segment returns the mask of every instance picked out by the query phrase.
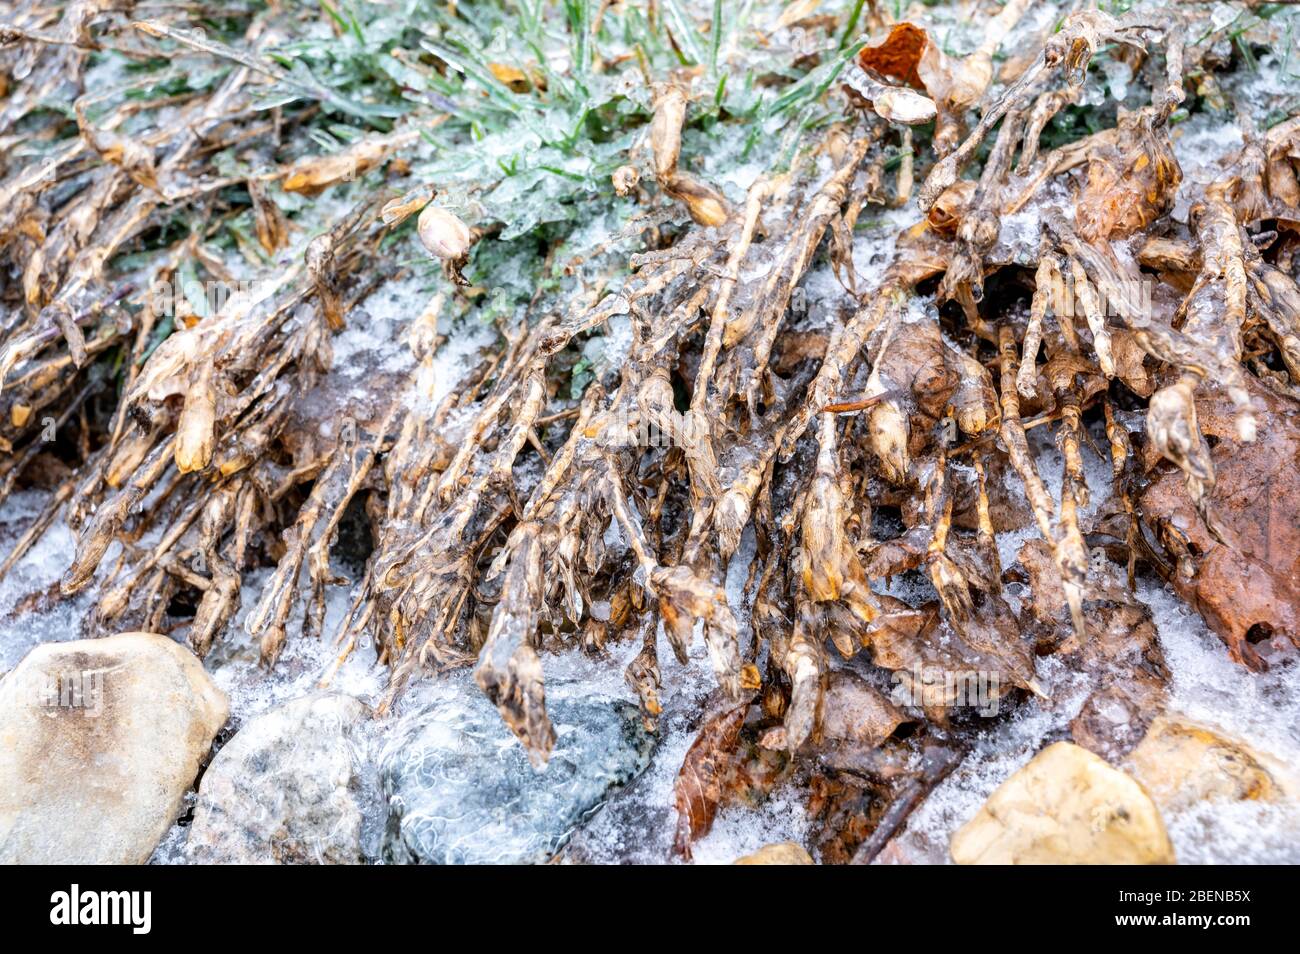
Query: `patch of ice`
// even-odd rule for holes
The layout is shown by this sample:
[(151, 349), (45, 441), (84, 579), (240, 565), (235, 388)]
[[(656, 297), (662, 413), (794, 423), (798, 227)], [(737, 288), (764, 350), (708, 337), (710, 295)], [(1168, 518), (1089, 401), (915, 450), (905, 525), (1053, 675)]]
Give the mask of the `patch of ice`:
[(883, 279), (885, 267), (892, 259), (899, 233), (919, 221), (921, 217), (913, 197), (905, 206), (886, 210), (868, 224), (863, 225), (855, 231), (852, 252), (854, 267), (860, 279), (865, 281), (869, 289), (877, 288)]
[(1187, 122), (1173, 128), (1172, 141), (1175, 154), (1183, 173), (1171, 215), (1175, 221), (1187, 223), (1190, 207), (1206, 184), (1212, 182), (1221, 175), (1221, 162), (1234, 155), (1242, 148), (1244, 141), (1240, 128), (1234, 123), (1204, 114), (1197, 114)]
[[(71, 599), (60, 598), (55, 589), (75, 550), (75, 538), (61, 515), (55, 519), (43, 534), (0, 583), (0, 674), (10, 669), (30, 650), (41, 643), (74, 640), (81, 637), (83, 623), (94, 604), (94, 584)], [(14, 492), (5, 502), (0, 517), (0, 554), (8, 555), (18, 540), (40, 513), (49, 499), (49, 494), (36, 489)], [(22, 612), (21, 601), (40, 593), (52, 593), (49, 607)], [(117, 551), (115, 546), (104, 561), (108, 563)]]
[(592, 363), (592, 368), (598, 379), (607, 372), (622, 365), (626, 358), (631, 345), (632, 337), (631, 321), (628, 315), (614, 315), (605, 322), (603, 334), (591, 337), (584, 344), (583, 353)]
[(467, 317), (448, 334), (448, 339), (435, 355), (434, 364), (435, 384), (432, 400), (433, 406), (437, 406), (465, 376), (473, 365), (475, 356), (483, 349), (489, 347), (496, 339), (496, 332), (490, 327)]
[(1300, 836), (1297, 807), (1294, 803), (1275, 804), (1259, 801), (1206, 801), (1178, 813), (1165, 813), (1164, 820), (1180, 864), (1300, 864)]
[[(324, 634), (319, 640), (302, 636), (304, 607), (301, 602), (287, 624), (289, 636), (277, 665), (269, 673), (257, 666), (258, 641), (244, 630), (245, 621), (256, 605), (272, 572), (265, 569), (247, 574), (241, 593), (241, 608), (204, 663), (216, 684), (229, 696), (232, 722), (239, 725), (282, 703), (315, 691), (340, 653), (333, 640), (351, 606), (352, 588), (340, 586), (327, 588)], [(362, 640), (331, 680), (328, 688), (355, 696), (373, 705), (386, 684), (387, 670), (378, 664), (372, 646)], [(299, 595), (305, 597), (309, 591), (304, 587)]]
[(792, 842), (806, 846), (810, 835), (810, 824), (805, 807), (806, 795), (797, 787), (789, 785), (776, 789), (760, 806), (726, 806), (720, 810), (709, 833), (692, 845), (693, 864), (728, 864), (767, 845), (780, 842)]
[(1126, 62), (1118, 59), (1107, 57), (1101, 61), (1101, 66), (1111, 97), (1116, 100), (1122, 102), (1127, 96), (1129, 83), (1133, 77), (1132, 67)]
[(728, 603), (734, 613), (744, 613), (744, 588), (756, 553), (757, 545), (756, 535), (752, 523), (747, 523), (743, 531), (738, 546), (728, 565), (725, 586)]

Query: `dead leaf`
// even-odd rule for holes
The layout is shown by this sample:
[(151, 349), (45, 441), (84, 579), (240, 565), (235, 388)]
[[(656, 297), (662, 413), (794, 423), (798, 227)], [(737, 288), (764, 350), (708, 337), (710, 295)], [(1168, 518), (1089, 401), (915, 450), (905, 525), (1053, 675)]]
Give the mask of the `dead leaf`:
[(1088, 241), (1098, 243), (1113, 237), (1127, 237), (1171, 209), (1182, 174), (1165, 128), (1154, 129), (1152, 112), (1144, 109), (1133, 112), (1120, 109), (1119, 135), (1113, 146), (1104, 143), (1089, 156), (1085, 185), (1075, 210), (1079, 234)]
[(852, 742), (870, 747), (878, 746), (909, 718), (859, 675), (849, 670), (837, 670), (828, 675), (824, 707), (823, 737), (828, 741)]
[(1171, 581), (1180, 595), (1200, 611), (1209, 626), (1226, 641), (1232, 659), (1257, 670), (1267, 669), (1269, 657), (1300, 646), (1300, 523), (1295, 516), (1300, 510), (1300, 413), (1295, 406), (1247, 377), (1251, 402), (1259, 409), (1261, 439), (1243, 444), (1237, 437), (1234, 404), (1222, 390), (1208, 385), (1196, 390), (1195, 407), (1202, 432), (1216, 442), (1209, 454), (1217, 480), (1206, 501), (1217, 535), (1206, 525), (1189, 496), (1181, 473), (1173, 469), (1157, 473), (1138, 500), (1144, 520), (1157, 537), (1186, 548), (1191, 577), (1175, 572)]
[(720, 805), (727, 801), (734, 783), (736, 755), (741, 736), (741, 731), (750, 703), (746, 701), (721, 711), (705, 722), (687, 752), (674, 786), (674, 801), (678, 814), (675, 850), (689, 859), (691, 843), (709, 831)]

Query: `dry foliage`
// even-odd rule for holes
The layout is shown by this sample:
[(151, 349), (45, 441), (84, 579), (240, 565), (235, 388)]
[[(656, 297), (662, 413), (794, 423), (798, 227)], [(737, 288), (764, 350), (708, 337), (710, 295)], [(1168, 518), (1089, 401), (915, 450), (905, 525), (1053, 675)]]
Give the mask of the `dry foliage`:
[[(331, 384), (331, 338), (380, 281), (389, 230), (418, 213), (419, 237), (457, 283), (471, 247), (492, 237), (431, 204), (438, 182), (384, 190), (344, 213), (268, 286), (209, 315), (182, 315), (161, 343), (138, 281), (119, 281), (105, 266), (174, 208), (217, 217), (220, 190), (246, 189), (261, 248), (274, 255), (289, 239), (266, 182), (307, 195), (386, 162), (418, 138), (417, 119), (327, 157), (221, 176), (208, 157), (237, 140), (281, 135), (281, 115), (251, 109), (255, 88), (281, 68), (256, 55), (256, 21), (243, 51), (192, 38), (189, 45), (238, 64), (209, 95), (179, 95), (168, 120), (142, 140), (114, 134), (131, 105), (91, 118), (92, 89), (75, 104), (79, 133), (42, 162), (6, 159), (0, 172), (0, 254), (8, 274), (0, 336), (0, 498), (38, 468), (41, 418), (83, 422), (79, 461), (54, 479), (49, 505), (0, 567), (5, 574), (61, 512), (77, 535), (61, 594), (97, 586), (94, 632), (183, 627), (200, 657), (224, 637), (254, 566), (274, 568), (246, 621), (270, 668), (289, 639), (333, 636), (343, 658), (368, 639), (392, 672), (385, 711), (416, 674), (466, 665), (539, 767), (556, 741), (545, 704), (545, 650), (575, 641), (594, 652), (619, 639), (644, 646), (626, 674), (651, 728), (661, 712), (658, 625), (680, 661), (701, 634), (723, 699), (687, 755), (676, 790), (683, 852), (728, 801), (754, 799), (796, 772), (810, 773), (824, 859), (870, 861), (960, 758), (976, 721), (914, 680), (921, 671), (990, 673), (1003, 706), (1041, 694), (1035, 660), (1053, 652), (1094, 679), (1095, 692), (1071, 727), (1075, 742), (1112, 760), (1124, 756), (1160, 710), (1168, 675), (1148, 609), (1132, 594), (1135, 573), (1159, 572), (1204, 614), (1238, 660), (1257, 669), (1300, 641), (1296, 585), (1300, 293), (1295, 280), (1300, 214), (1300, 120), (1258, 131), (1212, 182), (1196, 183), (1189, 227), (1170, 217), (1181, 178), (1169, 126), (1191, 76), (1214, 73), (1187, 25), (1207, 12), (1182, 4), (1155, 18), (1081, 9), (993, 82), (993, 55), (1029, 3), (1011, 0), (970, 57), (950, 58), (923, 27), (870, 12), (859, 27), (877, 36), (830, 95), (842, 114), (734, 202), (681, 159), (682, 130), (700, 93), (689, 70), (658, 78), (644, 147), (614, 174), (614, 186), (647, 206), (619, 237), (645, 237), (615, 292), (595, 282), (516, 327), (435, 407), (419, 377), (374, 375), (363, 402)], [(0, 102), (0, 135), (12, 137), (54, 76), (80, 68), (101, 3), (77, 2), (6, 38), (6, 56), (33, 61)], [(1107, 43), (1140, 51), (1151, 100), (1107, 128), (1051, 149), (1039, 142), (1053, 116), (1078, 101), (1090, 58)], [(374, 542), (341, 632), (322, 635), (332, 542), (355, 501)], [(907, 204), (916, 174), (918, 215), (875, 276), (855, 273), (853, 227), (867, 208)], [(566, 373), (575, 346), (617, 316), (632, 327), (626, 359), (571, 398)], [(822, 248), (844, 289), (824, 329), (797, 328), (792, 302)], [(999, 222), (1029, 210), (1042, 227), (1029, 265), (999, 242)], [(449, 283), (411, 325), (416, 363), (431, 362)], [(748, 529), (755, 543), (739, 606), (728, 603), (724, 574)], [(1059, 495), (1046, 486), (1033, 444), (1052, 433), (1065, 465)], [(911, 606), (879, 585), (908, 573), (927, 576), (934, 597)], [(1037, 533), (1011, 566), (1000, 565), (996, 535), (1031, 524)], [(1111, 487), (1085, 481), (1083, 451), (1103, 434)], [(143, 56), (179, 28), (151, 20), (123, 43)], [(96, 357), (116, 347), (127, 367), (116, 396)], [(885, 698), (891, 677), (925, 699), (906, 712)], [(913, 128), (933, 118), (934, 135), (912, 158)], [(513, 91), (537, 83), (517, 69), (497, 76)], [(189, 620), (168, 616), (176, 596), (194, 601)], [(171, 269), (200, 247), (189, 241), (173, 249)], [(1091, 520), (1080, 516), (1097, 493), (1109, 501)], [(321, 429), (348, 414), (356, 429)]]

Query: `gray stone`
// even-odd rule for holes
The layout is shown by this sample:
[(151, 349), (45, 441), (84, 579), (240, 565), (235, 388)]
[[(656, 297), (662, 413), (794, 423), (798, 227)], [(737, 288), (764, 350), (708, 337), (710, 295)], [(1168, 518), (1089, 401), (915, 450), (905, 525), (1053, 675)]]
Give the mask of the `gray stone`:
[(537, 773), (490, 703), (478, 693), (458, 696), (454, 705), (438, 704), (402, 721), (413, 728), (383, 760), (382, 777), (390, 811), (384, 841), (384, 859), (397, 863), (543, 863), (554, 855), (583, 821), (648, 766), (655, 739), (644, 731), (637, 708), (626, 703), (574, 698), (548, 699), (548, 711), (558, 739), (546, 769)]
[(374, 811), (375, 785), (368, 783), (366, 728), (372, 715), (368, 705), (351, 696), (337, 693), (317, 693), (288, 702), (250, 721), (222, 748), (202, 778), (186, 850), (187, 860), (200, 863), (239, 864), (359, 863), (365, 859), (363, 831), (367, 807)]
[(128, 633), (100, 639), (41, 644), (0, 681), (0, 862), (34, 864), (143, 864), (177, 818), (183, 799), (228, 715), (228, 701), (189, 651), (163, 635)]

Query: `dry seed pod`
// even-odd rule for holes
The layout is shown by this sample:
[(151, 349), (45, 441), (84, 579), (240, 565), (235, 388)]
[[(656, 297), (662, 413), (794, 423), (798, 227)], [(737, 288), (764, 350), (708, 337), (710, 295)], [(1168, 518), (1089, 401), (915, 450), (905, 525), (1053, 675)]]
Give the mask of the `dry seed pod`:
[(741, 694), (741, 663), (737, 641), (737, 624), (727, 603), (725, 592), (720, 586), (695, 574), (689, 567), (680, 565), (671, 567), (658, 567), (650, 574), (650, 588), (658, 596), (660, 615), (664, 622), (665, 632), (679, 661), (687, 661), (696, 619), (705, 620), (705, 640), (718, 682), (730, 698), (737, 699)]
[(111, 488), (118, 488), (132, 475), (153, 447), (156, 435), (150, 431), (135, 430), (123, 438), (106, 466), (104, 481)]
[(412, 323), (407, 333), (407, 342), (414, 357), (421, 360), (432, 357), (438, 342), (438, 321), (445, 299), (445, 291), (438, 291), (430, 300), (423, 311)]
[(216, 395), (212, 380), (213, 373), (211, 362), (206, 361), (201, 364), (195, 381), (186, 397), (177, 430), (175, 450), (175, 459), (178, 470), (183, 473), (201, 470), (211, 461), (214, 445)]
[(616, 193), (621, 197), (625, 197), (631, 194), (639, 184), (640, 174), (637, 168), (631, 165), (624, 165), (617, 168), (612, 175), (611, 180)]
[(693, 220), (698, 224), (707, 228), (718, 227), (725, 223), (728, 217), (728, 207), (725, 199), (720, 192), (704, 182), (682, 175), (678, 175), (674, 178), (670, 193), (684, 201)]
[(127, 173), (132, 179), (144, 187), (157, 190), (158, 185), (153, 150), (142, 142), (129, 137), (109, 132), (95, 131), (88, 135), (91, 144), (104, 160), (117, 166)]
[(909, 418), (893, 399), (879, 402), (870, 412), (868, 428), (870, 446), (880, 459), (881, 471), (892, 484), (904, 484), (907, 480), (910, 468), (910, 460), (908, 452), (909, 430)]
[(816, 474), (813, 479), (802, 519), (802, 543), (803, 547), (802, 578), (810, 599), (817, 602), (836, 600), (840, 598), (844, 575), (843, 564), (847, 543), (844, 533), (846, 505), (839, 481), (836, 441), (835, 418), (831, 413), (822, 416), (819, 437), (821, 444), (818, 454)]
[(1148, 434), (1154, 446), (1164, 458), (1178, 466), (1186, 475), (1189, 494), (1198, 507), (1203, 505), (1205, 491), (1214, 488), (1215, 477), (1208, 447), (1200, 433), (1194, 400), (1195, 376), (1185, 375), (1175, 383), (1154, 393), (1149, 400), (1147, 423)]
[(795, 750), (816, 733), (821, 722), (824, 702), (824, 683), (825, 658), (819, 612), (812, 602), (805, 601), (801, 603), (789, 648), (782, 662), (782, 667), (790, 678), (792, 687), (790, 704), (785, 714), (783, 748)]
[(380, 163), (392, 148), (388, 141), (377, 139), (360, 141), (339, 152), (330, 155), (305, 157), (294, 163), (286, 173), (281, 187), (286, 191), (313, 195), (339, 182), (354, 180)]
[(937, 199), (927, 215), (926, 222), (931, 229), (945, 236), (955, 235), (973, 199), (977, 184), (974, 180), (963, 180), (945, 190)]
[(380, 212), (380, 217), (386, 225), (395, 226), (427, 206), (438, 194), (432, 186), (421, 186), (385, 203)]
[(251, 179), (246, 183), (248, 193), (253, 205), (256, 235), (261, 246), (271, 256), (288, 244), (288, 224), (282, 212), (267, 194), (265, 185), (257, 180)]
[(933, 101), (928, 98), (910, 90), (899, 88), (892, 88), (881, 91), (873, 100), (873, 108), (878, 115), (889, 121), (909, 125), (918, 125), (933, 121), (937, 114), (937, 109)]
[(910, 125), (916, 125), (934, 121), (937, 114), (937, 108), (933, 100), (911, 89), (887, 85), (874, 79), (859, 67), (853, 66), (846, 72), (845, 85), (848, 90), (866, 103), (880, 116), (888, 121)]
[[(888, 397), (875, 404), (868, 412), (868, 444), (880, 460), (881, 472), (891, 483), (902, 484), (907, 481), (910, 468), (909, 444), (910, 436), (910, 417), (904, 410), (898, 397)], [(887, 386), (881, 372), (893, 330), (891, 325), (880, 348), (867, 385), (867, 392), (873, 394), (897, 394), (896, 389)], [(897, 322), (897, 311), (892, 319)]]
[(681, 144), (681, 133), (686, 111), (686, 94), (676, 85), (667, 85), (657, 89), (650, 135), (656, 178), (665, 186), (676, 173)]
[(948, 348), (948, 353), (959, 374), (959, 383), (953, 398), (956, 423), (964, 434), (976, 436), (1000, 423), (1000, 411), (990, 372), (975, 358), (963, 352)]
[(725, 197), (714, 187), (678, 170), (682, 128), (685, 120), (687, 101), (686, 93), (681, 87), (671, 84), (661, 84), (656, 88), (654, 111), (650, 134), (656, 180), (668, 195), (685, 203), (692, 218), (696, 223), (706, 227), (719, 227), (727, 221), (730, 211)]
[(418, 232), (421, 241), (428, 251), (444, 261), (454, 262), (463, 259), (472, 244), (472, 237), (469, 227), (460, 219), (452, 213), (443, 208), (435, 206), (427, 206), (421, 213), (418, 220)]

